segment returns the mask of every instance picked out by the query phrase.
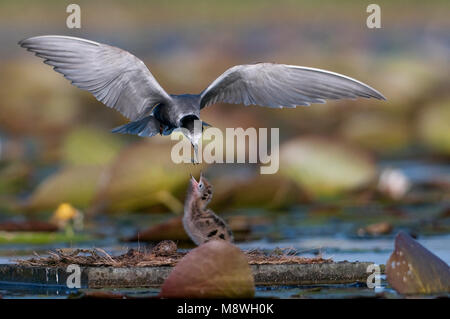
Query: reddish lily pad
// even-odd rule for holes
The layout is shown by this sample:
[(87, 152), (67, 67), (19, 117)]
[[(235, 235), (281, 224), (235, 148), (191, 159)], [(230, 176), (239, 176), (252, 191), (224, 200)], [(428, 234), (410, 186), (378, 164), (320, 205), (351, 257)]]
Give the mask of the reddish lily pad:
[(378, 222), (380, 223), (371, 224), (365, 227), (358, 230), (358, 234), (362, 236), (367, 235), (377, 236), (385, 234), (388, 234), (392, 232), (393, 228), (392, 224), (387, 222)]
[(190, 240), (183, 227), (182, 220), (182, 216), (169, 219), (169, 220), (153, 226), (138, 232), (134, 235), (124, 240), (129, 241), (144, 241), (146, 242), (166, 240), (166, 239), (186, 241)]
[(219, 240), (213, 240), (194, 249), (185, 256), (181, 260), (173, 270), (163, 284), (161, 290), (160, 297), (167, 298), (250, 298), (254, 296), (254, 281), (251, 269), (248, 263), (248, 259), (239, 248), (227, 242)]
[[(191, 241), (184, 229), (182, 221), (182, 216), (178, 216), (168, 220), (139, 231), (133, 235), (124, 239), (124, 241), (129, 241), (133, 242), (137, 241), (146, 242), (156, 242), (169, 239), (179, 242), (191, 242)], [(227, 221), (234, 235), (235, 241), (239, 241), (244, 239), (251, 234), (251, 226), (254, 221), (246, 216), (238, 215), (227, 218)], [(267, 221), (259, 219), (259, 223), (267, 223)]]
[(0, 223), (0, 231), (15, 232), (55, 232), (59, 229), (55, 224), (43, 221), (31, 220), (24, 221), (8, 221)]
[(433, 294), (450, 292), (450, 267), (442, 260), (428, 250), (404, 232), (400, 232), (396, 237), (394, 251), (387, 262), (386, 269), (387, 280), (392, 287), (401, 294)]

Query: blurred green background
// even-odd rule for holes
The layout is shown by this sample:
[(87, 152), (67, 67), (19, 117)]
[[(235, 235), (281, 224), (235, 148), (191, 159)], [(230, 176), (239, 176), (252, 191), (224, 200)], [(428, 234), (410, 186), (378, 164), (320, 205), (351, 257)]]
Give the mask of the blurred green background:
[[(136, 212), (179, 212), (190, 172), (196, 175), (202, 168), (216, 188), (212, 206), (220, 213), (229, 209), (262, 208), (278, 211), (297, 205), (367, 204), (373, 202), (439, 204), (438, 215), (448, 207), (450, 178), (450, 99), (449, 84), (450, 22), (448, 1), (376, 1), (381, 7), (382, 29), (368, 29), (366, 25), (368, 2), (362, 1), (169, 1), (76, 1), (81, 7), (81, 29), (68, 29), (66, 8), (70, 1), (0, 1), (0, 219), (22, 216), (34, 217), (51, 213), (62, 203), (67, 202), (89, 215)], [(387, 97), (387, 101), (368, 100), (342, 101), (283, 110), (225, 104), (209, 107), (202, 112), (203, 120), (217, 127), (280, 127), (281, 167), (278, 174), (261, 176), (257, 165), (212, 165), (200, 167), (185, 164), (175, 165), (170, 162), (170, 149), (175, 142), (168, 137), (154, 137), (149, 139), (111, 134), (109, 130), (127, 121), (120, 114), (104, 106), (88, 93), (74, 87), (40, 60), (17, 45), (20, 39), (43, 34), (59, 34), (83, 37), (129, 50), (144, 61), (162, 86), (170, 93), (198, 93), (230, 66), (263, 61), (300, 65), (325, 69), (351, 76), (377, 89)]]

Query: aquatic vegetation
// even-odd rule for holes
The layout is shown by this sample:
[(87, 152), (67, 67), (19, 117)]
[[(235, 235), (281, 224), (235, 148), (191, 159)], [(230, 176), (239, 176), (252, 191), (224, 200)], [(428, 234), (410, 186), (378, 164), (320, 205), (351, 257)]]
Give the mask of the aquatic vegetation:
[(74, 206), (81, 208), (85, 208), (90, 205), (95, 193), (99, 179), (104, 170), (103, 166), (93, 165), (95, 166), (81, 166), (67, 167), (63, 168), (46, 179), (39, 185), (25, 202), (23, 208), (29, 211), (53, 211), (60, 203), (65, 202), (69, 203)]
[(121, 149), (123, 142), (120, 136), (114, 135), (102, 129), (96, 129), (89, 127), (81, 127), (73, 130), (64, 138), (63, 145), (61, 150), (63, 163), (69, 165), (98, 165), (107, 164), (113, 161)]
[(427, 147), (432, 151), (438, 154), (449, 156), (450, 154), (450, 100), (445, 100), (443, 101), (434, 103), (434, 104), (424, 108), (418, 118), (418, 133), (421, 140), (425, 145)]
[(0, 244), (18, 244), (39, 245), (50, 244), (73, 243), (78, 243), (92, 241), (94, 237), (90, 235), (82, 233), (68, 234), (64, 232), (6, 232), (0, 231)]
[(0, 163), (0, 194), (14, 194), (24, 189), (28, 188), (28, 181), (32, 172), (32, 167), (28, 164), (24, 162), (18, 161), (13, 162)]
[(401, 294), (429, 294), (450, 293), (450, 267), (443, 261), (412, 238), (403, 232), (400, 232), (395, 239), (395, 249), (386, 264), (386, 271), (388, 283)]
[(177, 265), (172, 271), (162, 286), (160, 296), (166, 298), (249, 298), (253, 297), (255, 292), (253, 275), (247, 259), (243, 252), (237, 247), (227, 242), (220, 240), (215, 240), (202, 245), (189, 252)]
[(412, 142), (413, 134), (413, 130), (405, 117), (397, 114), (392, 114), (385, 112), (371, 112), (357, 111), (351, 116), (347, 117), (340, 125), (340, 132), (346, 140), (354, 144), (380, 154), (393, 154), (402, 152), (409, 147)]
[(307, 193), (317, 198), (335, 196), (341, 195), (353, 190), (367, 186), (373, 181), (376, 175), (376, 169), (373, 160), (366, 154), (345, 144), (321, 138), (313, 137), (302, 137), (287, 142), (281, 146), (280, 156), (282, 164), (280, 168), (281, 173), (293, 180)]
[[(182, 216), (177, 216), (169, 219), (163, 222), (139, 230), (133, 235), (124, 239), (125, 241), (136, 242), (156, 242), (167, 239), (174, 240), (183, 244), (193, 244), (183, 227)], [(231, 216), (226, 219), (235, 237), (235, 240), (240, 241), (249, 237), (250, 237), (251, 233), (252, 220), (251, 220), (245, 216)]]
[[(388, 101), (368, 99), (346, 100), (282, 110), (239, 105), (222, 105), (203, 109), (201, 118), (225, 132), (225, 128), (279, 128), (281, 155), (280, 171), (272, 175), (259, 175), (261, 164), (215, 164), (199, 166), (172, 164), (170, 153), (175, 141), (159, 136), (147, 141), (138, 136), (110, 134), (110, 130), (127, 122), (121, 114), (103, 106), (90, 94), (74, 87), (61, 76), (16, 45), (21, 37), (43, 34), (68, 34), (64, 22), (65, 4), (45, 2), (0, 1), (0, 24), (4, 31), (0, 43), (0, 268), (31, 269), (28, 276), (45, 285), (0, 285), (0, 294), (4, 297), (60, 298), (69, 294), (61, 280), (64, 266), (74, 262), (97, 270), (102, 276), (119, 267), (125, 271), (131, 282), (148, 268), (158, 268), (159, 274), (146, 279), (159, 286), (193, 246), (183, 228), (180, 216), (190, 173), (196, 176), (202, 169), (214, 184), (214, 199), (209, 206), (227, 221), (251, 269), (295, 268), (299, 278), (310, 269), (330, 269), (344, 260), (358, 261), (359, 277), (348, 277), (345, 285), (332, 275), (333, 285), (318, 286), (311, 282), (286, 286), (286, 276), (268, 288), (255, 278), (255, 298), (357, 298), (448, 297), (448, 265), (450, 261), (450, 115), (448, 59), (449, 54), (448, 1), (422, 2), (382, 1), (382, 30), (368, 30), (364, 24), (365, 7), (348, 0), (337, 6), (331, 1), (225, 1), (212, 3), (203, 1), (150, 1), (132, 0), (125, 2), (109, 1), (107, 6), (91, 2), (82, 2), (83, 36), (130, 50), (144, 61), (167, 92), (199, 92), (229, 66), (262, 61), (319, 67), (355, 77), (381, 91)], [(190, 294), (185, 281), (205, 279), (189, 275), (212, 261), (219, 277), (218, 284), (229, 285), (222, 268), (228, 257), (218, 258), (222, 265), (215, 264), (217, 251), (197, 254), (170, 284), (174, 295), (180, 281), (183, 293)], [(160, 288), (148, 287), (143, 276), (136, 287), (119, 289), (80, 289), (82, 298), (156, 298)], [(381, 288), (369, 289), (365, 281), (367, 262), (381, 265)], [(394, 235), (402, 230), (415, 239), (399, 234), (394, 250)], [(238, 152), (249, 155), (249, 143)], [(280, 95), (278, 88), (266, 97), (270, 98)], [(242, 275), (250, 294), (252, 285)], [(203, 150), (210, 141), (203, 136)], [(84, 223), (83, 233), (74, 228)], [(393, 251), (386, 267), (388, 282), (383, 267)], [(293, 247), (291, 252), (276, 247)], [(224, 154), (231, 143), (224, 143)], [(104, 284), (99, 274), (97, 284)]]
[(193, 164), (177, 165), (170, 160), (170, 145), (165, 144), (142, 141), (123, 148), (111, 165), (109, 165), (98, 186), (93, 204), (101, 212), (110, 212), (108, 213), (142, 210), (153, 206), (164, 205), (166, 210), (181, 213), (183, 205), (176, 195), (184, 194), (189, 175), (185, 165), (189, 165), (189, 172), (196, 175), (201, 170), (202, 165), (191, 166)]

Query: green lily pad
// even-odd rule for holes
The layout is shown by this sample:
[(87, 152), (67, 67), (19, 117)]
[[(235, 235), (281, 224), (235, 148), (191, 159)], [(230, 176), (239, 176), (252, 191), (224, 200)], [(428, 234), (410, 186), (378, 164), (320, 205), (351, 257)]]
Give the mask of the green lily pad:
[(409, 123), (403, 118), (390, 114), (368, 112), (353, 115), (347, 118), (341, 126), (341, 133), (345, 139), (358, 145), (379, 153), (387, 153), (402, 150), (410, 145), (412, 134)]
[[(442, 81), (445, 76), (443, 72), (439, 72), (439, 69), (435, 66), (422, 59), (414, 59), (403, 57), (392, 57), (388, 58), (381, 63), (379, 69), (376, 73), (373, 83), (379, 82), (381, 84), (375, 87), (382, 87), (382, 92), (388, 99), (389, 103), (383, 103), (379, 105), (381, 108), (388, 109), (397, 112), (404, 110), (411, 109), (415, 103), (411, 102), (427, 94), (433, 86)], [(391, 75), (386, 77), (387, 72)], [(375, 79), (380, 75), (382, 78)]]
[(20, 191), (24, 189), (27, 185), (27, 183), (33, 169), (28, 165), (22, 162), (16, 161), (4, 165), (0, 165), (0, 193), (5, 194), (12, 194)]
[(63, 158), (64, 162), (71, 165), (87, 165), (106, 164), (112, 162), (117, 154), (118, 154), (123, 144), (120, 135), (112, 134), (106, 130), (83, 127), (74, 130), (67, 135), (64, 142), (62, 150)]
[(144, 140), (123, 149), (108, 169), (100, 184), (96, 197), (96, 204), (105, 212), (119, 212), (140, 210), (157, 205), (164, 205), (173, 211), (181, 213), (186, 189), (190, 174), (198, 174), (203, 165), (181, 164), (174, 164), (171, 158), (171, 144), (158, 144), (158, 143)]
[(450, 155), (450, 100), (438, 103), (425, 108), (420, 114), (418, 118), (418, 133), (422, 142), (434, 152), (445, 155)]
[(8, 232), (0, 231), (0, 244), (36, 244), (41, 245), (41, 244), (64, 243), (75, 243), (88, 241), (93, 240), (93, 237), (86, 234), (67, 234), (63, 232), (54, 232), (56, 233), (48, 232)]
[(78, 113), (78, 108), (77, 99), (72, 98), (77, 92), (57, 74), (48, 69), (48, 66), (30, 60), (22, 61), (18, 63), (8, 63), (2, 66), (2, 78), (7, 80), (1, 81), (0, 90), (1, 101), (0, 106), (0, 113), (8, 116), (0, 116), (0, 124), (4, 130), (8, 132), (32, 135), (57, 135), (71, 127)]
[(322, 138), (314, 137), (302, 137), (290, 141), (282, 145), (280, 152), (280, 172), (297, 183), (301, 188), (314, 197), (326, 197), (337, 196), (342, 194), (365, 186), (372, 182), (376, 176), (376, 169), (373, 161), (368, 155), (346, 144)]
[(103, 171), (103, 166), (86, 166), (68, 167), (64, 168), (50, 176), (41, 183), (32, 194), (25, 204), (25, 208), (32, 211), (43, 210), (54, 210), (61, 202), (66, 202), (79, 208), (83, 208), (88, 207), (92, 200), (100, 177)]
[[(228, 187), (225, 184), (224, 187), (229, 188), (229, 192), (222, 195), (222, 199), (225, 203), (223, 204), (230, 204), (234, 207), (240, 208), (247, 207), (252, 207), (273, 209), (281, 207), (285, 207), (297, 201), (298, 201), (298, 189), (292, 181), (278, 174), (262, 175), (258, 174), (252, 178), (238, 184), (234, 181), (230, 182), (229, 181), (221, 182), (222, 185), (228, 182)], [(211, 205), (215, 205), (214, 198)]]

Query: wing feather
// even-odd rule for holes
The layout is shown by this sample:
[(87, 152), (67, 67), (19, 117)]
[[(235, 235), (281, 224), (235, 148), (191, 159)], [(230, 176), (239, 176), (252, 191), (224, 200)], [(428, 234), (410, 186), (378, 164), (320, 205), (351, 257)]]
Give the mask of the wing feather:
[(115, 47), (84, 39), (66, 36), (57, 36), (50, 35), (29, 38), (19, 42), (20, 45), (43, 59), (45, 63), (53, 67), (55, 71), (61, 73), (74, 85), (93, 94), (97, 100), (118, 111), (131, 120), (139, 119), (144, 115), (155, 105), (159, 103), (166, 103), (172, 99), (159, 84), (142, 61), (130, 53)]
[(325, 103), (325, 100), (333, 100), (347, 98), (354, 99), (358, 97), (373, 98), (385, 100), (383, 95), (369, 86), (352, 78), (336, 73), (318, 69), (289, 65), (269, 63), (259, 63), (255, 64), (234, 66), (226, 71), (209, 85), (201, 94), (201, 108), (220, 102), (249, 105), (251, 104), (276, 108), (287, 107), (291, 108), (301, 105), (307, 106), (313, 103)]

